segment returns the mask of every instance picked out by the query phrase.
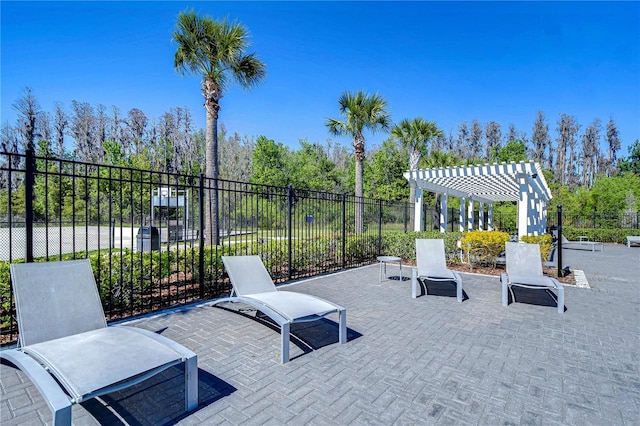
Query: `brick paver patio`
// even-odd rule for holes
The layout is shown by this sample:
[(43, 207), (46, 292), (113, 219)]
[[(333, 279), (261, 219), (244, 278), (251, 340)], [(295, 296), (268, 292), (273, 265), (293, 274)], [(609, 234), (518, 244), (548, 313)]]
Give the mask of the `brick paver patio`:
[[(279, 336), (277, 330), (251, 318), (253, 311), (243, 309), (244, 316), (221, 308), (194, 307), (136, 321), (134, 325), (159, 332), (193, 349), (199, 355), (200, 383), (200, 405), (196, 412), (185, 414), (183, 406), (183, 381), (178, 367), (137, 386), (73, 407), (74, 424), (287, 424), (464, 424), (498, 425), (503, 424), (640, 425), (640, 249), (609, 245), (601, 252), (564, 251), (564, 264), (584, 271), (592, 289), (566, 287), (566, 312), (559, 315), (553, 307), (519, 302), (502, 308), (499, 278), (464, 274), (464, 289), (468, 299), (459, 305), (453, 297), (428, 295), (411, 300), (410, 281), (389, 280), (378, 282), (378, 264), (294, 284), (290, 290), (310, 293), (346, 306), (350, 341), (345, 345), (337, 344), (337, 318), (292, 327), (292, 334), (301, 339), (291, 346), (291, 363), (279, 364)], [(36, 388), (15, 368), (4, 364), (0, 368), (2, 425), (51, 423), (51, 414)], [(520, 299), (545, 304), (551, 300), (522, 293)]]

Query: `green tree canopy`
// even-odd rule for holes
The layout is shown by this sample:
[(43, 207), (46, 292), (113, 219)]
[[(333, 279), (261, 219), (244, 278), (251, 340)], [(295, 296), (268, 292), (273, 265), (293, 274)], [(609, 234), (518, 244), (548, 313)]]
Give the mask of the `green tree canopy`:
[(366, 192), (367, 196), (387, 200), (406, 200), (409, 195), (409, 185), (403, 174), (407, 169), (407, 155), (405, 151), (399, 148), (393, 140), (387, 139), (380, 148), (373, 154), (372, 159), (371, 166), (365, 170), (366, 182)]
[(619, 162), (618, 168), (621, 173), (634, 173), (640, 176), (640, 140), (636, 139), (632, 145), (628, 147), (629, 156), (622, 158)]
[(504, 147), (494, 147), (492, 154), (492, 160), (495, 162), (513, 162), (526, 161), (527, 159), (526, 149), (524, 141), (518, 140), (510, 140)]
[(264, 136), (260, 136), (256, 141), (256, 145), (252, 157), (252, 175), (250, 179), (250, 183), (254, 183), (278, 186), (286, 186), (290, 184), (289, 174), (290, 154), (289, 150), (282, 144), (269, 139)]
[(335, 163), (330, 160), (324, 147), (316, 143), (311, 143), (305, 140), (300, 141), (301, 148), (291, 154), (290, 182), (294, 187), (308, 189), (333, 191), (340, 185)]

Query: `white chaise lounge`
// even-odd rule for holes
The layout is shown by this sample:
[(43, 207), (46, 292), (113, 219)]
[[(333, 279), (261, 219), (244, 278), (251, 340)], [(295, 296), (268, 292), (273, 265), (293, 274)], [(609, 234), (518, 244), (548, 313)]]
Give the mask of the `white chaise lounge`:
[(561, 283), (555, 279), (543, 275), (541, 258), (539, 245), (526, 243), (506, 242), (506, 273), (501, 274), (502, 294), (502, 305), (508, 307), (508, 293), (511, 292), (513, 301), (516, 301), (511, 287), (516, 286), (533, 289), (552, 290), (556, 290), (557, 294), (556, 299), (558, 313), (564, 313), (564, 289)]
[(630, 248), (633, 245), (640, 245), (640, 236), (626, 236), (627, 246), (628, 247)]
[(572, 249), (598, 251), (603, 251), (604, 244), (601, 242), (596, 242), (585, 239), (584, 237), (577, 241), (569, 241), (563, 234), (562, 239), (562, 249)]
[(423, 282), (426, 290), (428, 281), (451, 282), (455, 284), (457, 301), (461, 303), (463, 299), (462, 280), (459, 274), (455, 271), (447, 269), (444, 242), (442, 239), (416, 239), (416, 257), (417, 267), (412, 269), (412, 298), (416, 298), (418, 285), (419, 281)]
[(311, 295), (288, 291), (278, 291), (259, 256), (222, 256), (222, 260), (228, 273), (233, 289), (231, 296), (214, 301), (212, 305), (229, 302), (238, 302), (246, 304), (265, 314), (281, 327), (281, 360), (283, 364), (288, 362), (290, 357), (289, 353), (290, 325), (294, 323), (315, 321), (333, 313), (339, 313), (339, 342), (344, 345), (347, 340), (346, 309), (336, 304)]
[(17, 264), (10, 265), (11, 280), (14, 292), (19, 333), (19, 348), (0, 351), (0, 358), (10, 362), (24, 372), (39, 390), (52, 412), (54, 425), (70, 425), (72, 414), (71, 405), (134, 385), (176, 364), (185, 363), (185, 407), (188, 412), (195, 409), (198, 403), (198, 371), (196, 354), (179, 344), (158, 334), (135, 327), (119, 326), (108, 327), (89, 260)]

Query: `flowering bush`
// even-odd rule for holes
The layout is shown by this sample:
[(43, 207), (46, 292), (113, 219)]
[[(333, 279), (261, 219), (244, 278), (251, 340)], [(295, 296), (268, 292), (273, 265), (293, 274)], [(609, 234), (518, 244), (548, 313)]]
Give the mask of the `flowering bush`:
[(474, 264), (483, 265), (488, 265), (495, 268), (497, 258), (505, 248), (505, 243), (511, 239), (509, 233), (498, 231), (486, 231), (478, 230), (465, 233), (461, 240), (462, 248), (467, 254), (467, 258), (472, 268)]

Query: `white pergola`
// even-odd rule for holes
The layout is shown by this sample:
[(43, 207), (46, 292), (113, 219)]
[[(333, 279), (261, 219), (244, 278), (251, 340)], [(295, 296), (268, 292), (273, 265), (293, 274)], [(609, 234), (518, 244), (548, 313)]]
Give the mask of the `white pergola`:
[[(469, 230), (474, 229), (474, 203), (478, 203), (479, 217), (478, 229), (493, 230), (493, 203), (500, 201), (516, 201), (518, 208), (518, 236), (533, 235), (541, 235), (545, 233), (547, 216), (547, 203), (552, 197), (539, 164), (532, 161), (442, 168), (423, 169), (405, 172), (404, 176), (415, 189), (415, 231), (422, 231), (422, 215), (423, 195), (425, 191), (441, 195), (440, 231), (445, 233), (447, 226), (447, 206), (448, 196), (460, 197), (460, 231)], [(484, 224), (484, 205), (488, 205), (488, 223)]]

